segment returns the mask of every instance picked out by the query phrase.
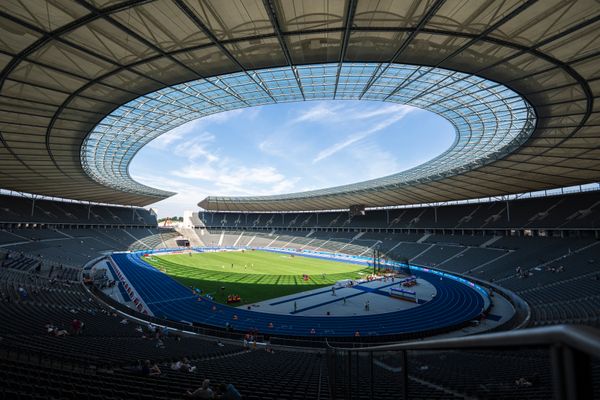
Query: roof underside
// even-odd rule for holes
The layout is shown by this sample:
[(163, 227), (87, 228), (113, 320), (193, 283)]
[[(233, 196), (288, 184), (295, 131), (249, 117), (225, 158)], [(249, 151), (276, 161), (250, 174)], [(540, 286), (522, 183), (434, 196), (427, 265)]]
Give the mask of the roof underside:
[[(533, 109), (516, 93), (500, 84), (471, 75), (439, 68), (394, 64), (373, 81), (369, 89), (365, 91), (366, 84), (380, 66), (376, 63), (343, 63), (341, 68), (335, 63), (266, 69), (223, 75), (172, 86), (143, 96), (118, 108), (101, 121), (86, 138), (81, 150), (82, 161), (85, 171), (97, 181), (108, 186), (144, 194), (163, 194), (136, 182), (128, 174), (128, 166), (137, 152), (156, 137), (186, 122), (211, 114), (233, 109), (285, 102), (308, 100), (359, 99), (391, 102), (427, 109), (447, 119), (455, 127), (456, 137), (454, 143), (441, 155), (412, 169), (384, 177), (342, 186), (300, 193), (261, 197), (221, 198), (221, 202), (284, 201), (361, 192), (373, 193), (389, 188), (406, 187), (467, 171), (499, 159), (515, 150), (530, 137), (535, 126)], [(402, 113), (407, 108), (398, 108), (397, 112)]]
[[(535, 109), (538, 124), (530, 139), (515, 151), (478, 168), (403, 187), (291, 199), (207, 199), (202, 206), (216, 210), (298, 210), (346, 208), (353, 203), (374, 206), (434, 202), (529, 191), (591, 182), (600, 179), (600, 114), (595, 99), (600, 91), (600, 9), (595, 0), (559, 1), (457, 1), (283, 0), (199, 1), (195, 0), (127, 1), (96, 0), (29, 2), (5, 0), (0, 5), (0, 188), (82, 200), (145, 206), (166, 197), (168, 193), (145, 194), (107, 186), (85, 174), (79, 152), (86, 136), (109, 113), (128, 102), (171, 85), (231, 73), (318, 63), (335, 63), (340, 69), (345, 62), (378, 63), (370, 78), (363, 83), (365, 92), (395, 64), (425, 65), (473, 74), (505, 85), (523, 96)], [(344, 81), (336, 79), (333, 90), (337, 93)]]

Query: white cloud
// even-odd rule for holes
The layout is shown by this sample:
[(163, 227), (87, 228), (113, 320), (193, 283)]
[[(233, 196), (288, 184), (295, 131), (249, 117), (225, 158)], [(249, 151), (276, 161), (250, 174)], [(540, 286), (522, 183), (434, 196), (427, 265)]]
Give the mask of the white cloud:
[(339, 111), (343, 110), (344, 106), (341, 104), (333, 104), (329, 101), (330, 102), (318, 102), (312, 107), (307, 110), (303, 110), (299, 112), (297, 117), (293, 118), (290, 122), (290, 124), (294, 124), (302, 122), (318, 122), (322, 121), (327, 122), (331, 121), (333, 119), (339, 119)]
[(307, 147), (308, 143), (297, 137), (290, 135), (286, 132), (277, 132), (275, 134), (260, 142), (257, 146), (260, 151), (266, 155), (278, 157), (284, 159), (288, 162), (292, 163), (300, 157), (301, 151)]
[(295, 177), (290, 179), (287, 178), (282, 180), (278, 183), (272, 187), (269, 194), (279, 194), (292, 192), (301, 191), (301, 189), (298, 189), (297, 186), (298, 182), (302, 179), (299, 177)]
[(212, 144), (213, 136), (208, 134), (198, 138), (189, 149), (181, 148), (181, 154), (187, 157), (190, 162), (181, 168), (170, 171), (171, 175), (177, 178), (182, 178), (210, 187), (210, 191), (220, 195), (256, 195), (280, 193), (291, 190), (295, 184), (300, 178), (289, 179), (274, 166), (261, 164), (257, 165), (248, 164), (240, 165), (238, 161), (225, 157), (221, 158), (205, 147)]
[(214, 182), (215, 185), (223, 188), (232, 187), (240, 188), (246, 186), (252, 186), (256, 184), (264, 185), (269, 184), (279, 184), (287, 178), (282, 174), (273, 166), (259, 166), (255, 167), (243, 166), (232, 166), (232, 160), (225, 159), (217, 165), (213, 162), (208, 162), (200, 164), (192, 164), (185, 168), (172, 171), (171, 174), (181, 178)]
[(348, 106), (346, 102), (342, 101), (335, 103), (328, 101), (320, 101), (308, 109), (299, 111), (297, 116), (290, 120), (290, 124), (296, 124), (302, 122), (320, 122), (327, 123), (344, 122), (356, 120), (364, 120), (377, 117), (399, 113), (405, 113), (417, 110), (417, 108), (410, 106), (401, 104), (381, 103), (377, 103), (376, 106)]
[(317, 155), (312, 161), (314, 163), (318, 162), (327, 158), (342, 150), (351, 145), (361, 140), (367, 136), (365, 133), (356, 133), (346, 140), (337, 143), (320, 151)]
[(181, 216), (184, 210), (197, 210), (197, 203), (203, 199), (202, 193), (207, 193), (208, 188), (204, 188), (197, 185), (174, 180), (169, 178), (152, 175), (133, 175), (134, 180), (141, 182), (152, 187), (160, 188), (166, 190), (175, 192), (176, 195), (153, 204), (150, 207), (158, 209), (159, 216), (163, 217), (170, 216)]
[(176, 143), (183, 141), (186, 136), (193, 132), (197, 130), (202, 123), (201, 119), (188, 122), (173, 129), (163, 134), (151, 141), (148, 145), (148, 147), (158, 149), (164, 149), (170, 146), (171, 144)]
[(270, 138), (260, 142), (258, 145), (259, 150), (263, 152), (268, 153), (272, 151), (273, 149), (273, 144), (272, 139), (271, 141)]
[(360, 171), (360, 176), (354, 176), (355, 180), (366, 180), (385, 176), (399, 172), (406, 169), (407, 164), (398, 159), (397, 155), (393, 154), (372, 141), (368, 141), (359, 147), (356, 147), (350, 150), (349, 155), (357, 164), (361, 166)]
[(233, 109), (233, 110), (215, 113), (202, 118), (201, 120), (205, 123), (226, 123), (232, 119), (237, 117), (241, 114), (246, 112), (246, 109)]
[[(289, 120), (287, 129), (280, 130), (263, 138), (257, 145), (258, 149), (263, 153), (272, 156), (283, 158), (293, 163), (297, 159), (309, 158), (315, 163), (327, 158), (402, 119), (405, 115), (419, 109), (409, 106), (396, 104), (373, 102), (367, 105), (358, 106), (348, 102), (340, 101), (336, 103), (329, 101), (317, 102), (309, 108), (301, 109), (296, 115)], [(301, 123), (316, 123), (332, 127), (335, 132), (352, 132), (341, 140), (319, 151), (318, 148), (328, 141), (328, 138), (319, 138), (296, 130), (307, 128), (304, 126), (292, 129), (292, 125)]]
[(214, 147), (215, 136), (209, 132), (205, 131), (191, 139), (183, 141), (175, 147), (175, 153), (177, 156), (184, 157), (190, 161), (194, 161), (198, 159), (205, 159), (210, 162), (217, 161), (219, 157), (216, 155), (217, 151)]
[(398, 104), (383, 103), (377, 107), (373, 108), (366, 108), (354, 109), (351, 114), (350, 118), (355, 119), (367, 119), (381, 116), (386, 115), (393, 115), (397, 113), (404, 113), (404, 114), (418, 110), (419, 109), (408, 105)]
[(255, 107), (250, 109), (236, 109), (228, 111), (220, 112), (190, 121), (179, 126), (163, 134), (156, 138), (148, 144), (149, 147), (159, 149), (163, 149), (171, 144), (183, 142), (189, 135), (204, 129), (204, 127), (215, 123), (220, 124), (226, 123), (232, 119), (239, 118), (243, 113), (243, 117), (250, 120), (254, 119), (260, 114), (260, 109)]
[(383, 115), (390, 115), (389, 117), (378, 122), (369, 128), (353, 134), (347, 139), (336, 143), (320, 151), (312, 161), (314, 164), (331, 156), (357, 142), (382, 130), (399, 121), (405, 117), (408, 113), (412, 112), (415, 108), (402, 105), (392, 105), (373, 111), (368, 111), (364, 113), (352, 113), (351, 119), (366, 119), (374, 117), (380, 117)]
[(255, 196), (285, 193), (295, 191), (294, 187), (301, 178), (288, 179), (272, 167), (260, 168), (256, 167), (244, 172), (239, 169), (235, 169), (219, 175), (217, 167), (212, 173), (211, 177), (217, 179), (224, 179), (220, 181), (212, 181), (208, 179), (195, 179), (194, 173), (200, 173), (200, 170), (193, 171), (185, 169), (172, 171), (171, 175), (188, 179), (183, 180), (151, 175), (133, 175), (134, 179), (147, 185), (178, 193), (169, 198), (153, 204), (151, 208), (157, 208), (160, 216), (180, 216), (184, 210), (197, 211), (197, 204), (206, 197), (211, 195), (228, 196)]

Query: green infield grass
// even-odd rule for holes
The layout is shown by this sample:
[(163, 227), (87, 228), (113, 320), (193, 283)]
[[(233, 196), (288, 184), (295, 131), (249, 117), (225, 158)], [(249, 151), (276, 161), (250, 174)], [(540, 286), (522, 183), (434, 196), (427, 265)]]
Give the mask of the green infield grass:
[[(241, 302), (233, 305), (240, 305), (252, 303), (331, 285), (338, 280), (359, 278), (363, 274), (369, 274), (371, 269), (360, 265), (272, 252), (249, 250), (245, 251), (157, 255), (146, 257), (145, 261), (166, 273), (184, 285), (201, 289), (204, 293), (211, 294), (217, 302), (224, 303), (228, 294), (236, 294), (241, 296)], [(302, 279), (305, 274), (309, 276), (308, 280)]]

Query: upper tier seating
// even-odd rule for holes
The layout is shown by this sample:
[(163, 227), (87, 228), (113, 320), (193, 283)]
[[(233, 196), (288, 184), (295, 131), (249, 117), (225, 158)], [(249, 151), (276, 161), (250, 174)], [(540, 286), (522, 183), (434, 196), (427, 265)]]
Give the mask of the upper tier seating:
[[(557, 196), (501, 201), (487, 203), (393, 209), (385, 210), (368, 210), (365, 215), (349, 217), (348, 213), (334, 212), (292, 213), (265, 213), (201, 212), (195, 215), (193, 220), (200, 220), (207, 228), (268, 228), (289, 230), (296, 228), (336, 228), (349, 229), (360, 228), (383, 229), (387, 228), (404, 229), (443, 229), (460, 231), (478, 229), (498, 230), (511, 229), (559, 228), (566, 229), (591, 228), (600, 228), (600, 191), (571, 194)], [(477, 239), (463, 239), (462, 244), (466, 244), (465, 240), (472, 242)]]
[(117, 206), (89, 205), (81, 203), (67, 202), (29, 198), (16, 196), (0, 195), (0, 224), (54, 224), (77, 225), (127, 225), (156, 227), (157, 223), (155, 215), (150, 211), (140, 208), (121, 207)]

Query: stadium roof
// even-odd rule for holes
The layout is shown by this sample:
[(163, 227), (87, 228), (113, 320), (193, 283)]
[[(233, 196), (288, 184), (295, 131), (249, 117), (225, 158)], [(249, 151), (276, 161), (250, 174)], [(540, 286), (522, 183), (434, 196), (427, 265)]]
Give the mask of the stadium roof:
[[(343, 63), (340, 69), (338, 64), (316, 64), (305, 66), (277, 68), (231, 74), (175, 85), (146, 95), (118, 108), (100, 122), (85, 140), (81, 155), (86, 173), (108, 186), (140, 193), (150, 193), (150, 189), (133, 181), (126, 170), (129, 162), (141, 147), (159, 135), (189, 121), (211, 114), (233, 109), (282, 102), (322, 99), (360, 99), (386, 101), (408, 104), (433, 111), (448, 119), (455, 127), (456, 137), (451, 147), (440, 156), (413, 169), (387, 177), (340, 187), (282, 196), (267, 196), (269, 200), (280, 198), (284, 200), (304, 198), (348, 192), (380, 190), (385, 187), (397, 187), (454, 175), (459, 169), (464, 171), (499, 158), (515, 149), (527, 139), (533, 131), (535, 122), (532, 108), (517, 94), (504, 86), (475, 76), (439, 68), (394, 64), (381, 73), (368, 90), (364, 91), (365, 84), (373, 75), (380, 64), (365, 64)], [(225, 200), (248, 202), (249, 197)], [(260, 196), (251, 200), (263, 200)]]
[[(434, 169), (407, 176), (303, 194), (253, 198), (207, 198), (200, 205), (214, 210), (297, 210), (345, 208), (353, 204), (378, 206), (445, 201), (536, 190), (587, 183), (600, 179), (600, 114), (594, 101), (600, 90), (600, 7), (595, 0), (557, 1), (473, 1), (268, 0), (60, 1), (30, 2), (7, 0), (0, 3), (0, 188), (84, 200), (146, 206), (171, 194), (132, 182), (126, 170), (135, 152), (157, 134), (163, 125), (174, 126), (193, 115), (199, 116), (232, 108), (311, 98), (311, 83), (318, 98), (362, 98), (407, 102), (445, 114), (459, 132), (454, 147), (471, 151), (453, 155), (454, 164), (440, 163)], [(182, 91), (192, 91), (195, 102), (186, 109), (172, 109)], [(461, 84), (472, 89), (472, 102), (455, 95)], [(481, 114), (482, 131), (469, 117)], [(479, 134), (478, 148), (465, 132)], [(320, 67), (324, 72), (323, 78), (309, 75)], [(128, 107), (129, 116), (117, 115)], [(488, 103), (476, 104), (478, 95)], [(459, 99), (467, 104), (451, 104)]]

